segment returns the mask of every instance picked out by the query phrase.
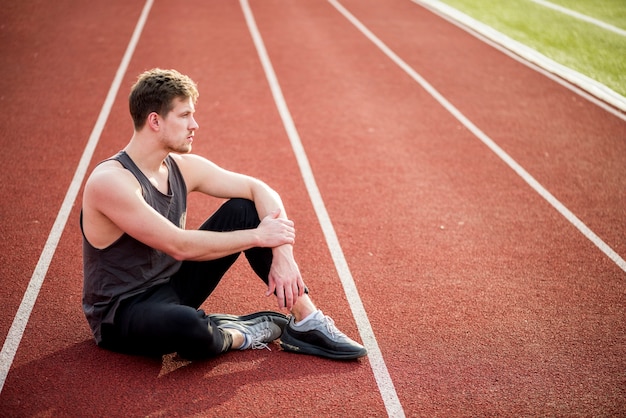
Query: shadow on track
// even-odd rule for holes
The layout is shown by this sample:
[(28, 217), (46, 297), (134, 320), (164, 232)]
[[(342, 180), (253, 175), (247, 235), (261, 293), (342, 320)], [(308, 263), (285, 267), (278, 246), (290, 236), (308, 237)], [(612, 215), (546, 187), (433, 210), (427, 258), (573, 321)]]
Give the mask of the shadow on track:
[[(110, 352), (96, 347), (91, 339), (73, 345), (40, 359), (12, 369), (7, 377), (10, 382), (0, 396), (0, 416), (20, 417), (25, 416), (182, 416), (205, 414), (235, 397), (254, 398), (259, 391), (267, 392), (267, 386), (285, 386), (291, 393), (290, 382), (304, 380), (314, 375), (337, 375), (350, 372), (367, 364), (359, 362), (332, 362), (332, 367), (328, 367), (328, 360), (292, 354), (281, 351), (276, 343), (271, 344), (272, 351), (262, 350), (231, 352), (209, 361), (191, 362), (179, 358), (174, 354), (156, 358), (137, 357)], [(316, 362), (325, 363), (325, 367), (317, 367)], [(305, 359), (306, 367), (301, 364)]]

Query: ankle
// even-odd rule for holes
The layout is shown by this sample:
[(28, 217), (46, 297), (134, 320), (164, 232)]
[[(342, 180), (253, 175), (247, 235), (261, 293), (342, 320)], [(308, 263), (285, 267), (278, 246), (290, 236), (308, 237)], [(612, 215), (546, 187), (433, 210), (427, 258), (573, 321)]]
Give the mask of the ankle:
[(322, 310), (317, 309), (299, 320), (297, 318), (294, 322), (294, 325), (299, 326), (300, 326), (306, 323), (310, 320), (314, 318), (322, 319), (323, 315), (321, 311)]
[(224, 332), (229, 334), (230, 335), (232, 339), (231, 350), (237, 350), (241, 348), (245, 343), (245, 335), (240, 332), (234, 329), (228, 328), (227, 329), (223, 329)]
[(299, 298), (296, 304), (292, 309), (291, 312), (294, 317), (296, 321), (300, 321), (319, 310), (318, 309), (306, 294)]

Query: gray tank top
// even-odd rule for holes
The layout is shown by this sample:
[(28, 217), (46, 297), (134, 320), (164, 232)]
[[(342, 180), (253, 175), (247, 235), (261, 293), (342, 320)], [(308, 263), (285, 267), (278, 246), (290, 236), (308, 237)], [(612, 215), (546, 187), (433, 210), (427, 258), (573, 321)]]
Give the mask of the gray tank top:
[[(124, 233), (119, 239), (104, 249), (93, 248), (83, 234), (83, 309), (97, 343), (102, 341), (101, 324), (105, 323), (112, 324), (118, 307), (124, 299), (142, 293), (152, 287), (169, 281), (170, 276), (180, 269), (181, 262), (162, 252), (149, 247)], [(168, 170), (169, 193), (165, 195), (155, 188), (125, 152), (122, 151), (110, 159), (119, 162), (136, 177), (141, 186), (143, 196), (147, 203), (178, 227), (185, 229), (187, 192), (184, 180), (175, 162), (168, 156), (165, 160)], [(81, 213), (81, 232), (82, 230), (82, 211)]]

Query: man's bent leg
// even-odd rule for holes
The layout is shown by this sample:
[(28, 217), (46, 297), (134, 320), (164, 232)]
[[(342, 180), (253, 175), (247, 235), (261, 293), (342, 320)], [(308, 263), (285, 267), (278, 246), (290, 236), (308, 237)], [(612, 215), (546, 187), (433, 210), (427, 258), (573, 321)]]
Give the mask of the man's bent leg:
[(133, 354), (153, 356), (176, 352), (183, 357), (191, 359), (201, 359), (213, 357), (230, 349), (232, 344), (232, 338), (230, 334), (224, 332), (211, 322), (203, 311), (179, 304), (177, 295), (169, 285), (163, 285), (146, 293), (130, 299), (121, 306), (116, 315), (114, 327), (107, 328), (104, 338), (104, 347), (123, 352)]
[[(198, 308), (214, 290), (226, 272), (238, 258), (239, 254), (234, 254), (220, 259), (199, 262), (193, 261), (184, 261), (180, 269), (172, 278), (171, 282), (181, 299), (182, 304)], [(208, 220), (203, 223), (199, 229), (221, 232), (256, 228), (260, 222), (253, 202), (245, 199), (231, 199), (224, 203)], [(264, 277), (266, 282), (271, 262), (271, 249), (269, 253), (270, 260), (268, 265), (266, 261), (259, 263), (263, 266), (260, 271), (267, 270)], [(258, 269), (253, 266), (254, 271)]]

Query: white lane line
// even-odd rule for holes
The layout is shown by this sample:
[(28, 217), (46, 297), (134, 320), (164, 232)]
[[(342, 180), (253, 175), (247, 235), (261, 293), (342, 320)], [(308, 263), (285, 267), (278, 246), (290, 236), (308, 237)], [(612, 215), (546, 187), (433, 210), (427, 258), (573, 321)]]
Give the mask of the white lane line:
[[(593, 102), (605, 110), (622, 119), (626, 117), (619, 111), (626, 112), (626, 97), (613, 90), (607, 86), (583, 74), (573, 70), (553, 60), (533, 49), (509, 37), (489, 26), (463, 13), (439, 0), (410, 0), (414, 3), (435, 13), (472, 34), (489, 40), (500, 47), (497, 48), (513, 57), (511, 53), (518, 55), (522, 59), (539, 67), (570, 83), (564, 83), (553, 76), (552, 78), (560, 84)], [(595, 100), (573, 87), (578, 87), (596, 98)], [(607, 103), (601, 103), (598, 99)], [(610, 107), (613, 106), (619, 110)]]
[(328, 0), (340, 12), (372, 42), (395, 63), (420, 85), (449, 112), (499, 157), (512, 169), (530, 186), (607, 256), (626, 273), (626, 261), (610, 247), (578, 218), (535, 179), (520, 165), (492, 140), (466, 117), (421, 76), (389, 48), (341, 5), (335, 0)]
[(61, 236), (79, 191), (95, 149), (106, 122), (125, 73), (142, 31), (154, 0), (147, 0), (121, 62), (85, 148), (67, 192), (34, 271), (0, 353), (0, 392), (1, 392), (21, 340), (29, 318), (35, 303)]
[(242, 9), (270, 87), (274, 99), (294, 152), (303, 178), (326, 240), (362, 339), (368, 351), (368, 357), (383, 400), (389, 416), (398, 417), (404, 417), (404, 412), (399, 400), (394, 386), (378, 345), (365, 309), (363, 305), (338, 239), (318, 188), (304, 148), (288, 108), (278, 81), (247, 0), (240, 0)]
[(535, 3), (567, 15), (586, 22), (597, 26), (601, 28), (626, 37), (626, 31), (618, 27), (612, 25), (600, 20), (564, 7), (544, 0), (528, 0)]

